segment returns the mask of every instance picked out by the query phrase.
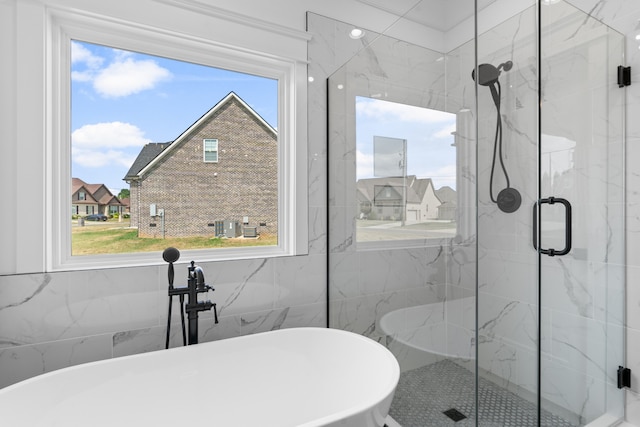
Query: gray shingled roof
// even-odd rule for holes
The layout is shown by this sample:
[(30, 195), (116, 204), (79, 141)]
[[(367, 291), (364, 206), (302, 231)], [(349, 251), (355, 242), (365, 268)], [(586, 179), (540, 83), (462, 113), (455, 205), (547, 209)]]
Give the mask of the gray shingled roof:
[(439, 189), (434, 191), (436, 195), (443, 203), (450, 203), (457, 204), (457, 198), (456, 191), (448, 186), (444, 186)]
[(141, 170), (146, 166), (154, 159), (172, 143), (168, 142), (166, 143), (149, 143), (144, 146), (124, 178), (125, 181), (130, 180), (136, 178)]

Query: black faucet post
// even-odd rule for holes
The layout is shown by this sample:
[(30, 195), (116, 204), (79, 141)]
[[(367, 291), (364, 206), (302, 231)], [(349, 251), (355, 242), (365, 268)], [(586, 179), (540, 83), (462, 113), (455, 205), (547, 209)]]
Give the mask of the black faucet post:
[(189, 301), (185, 309), (188, 315), (189, 345), (198, 344), (198, 313), (201, 311), (206, 311), (214, 309), (215, 323), (218, 323), (216, 305), (210, 301), (199, 302), (197, 298), (198, 294), (203, 292), (207, 292), (214, 289), (210, 286), (206, 285), (204, 281), (204, 275), (200, 266), (195, 266), (195, 262), (191, 261), (189, 268), (188, 283), (188, 289)]
[[(209, 301), (198, 302), (198, 294), (215, 290), (210, 286), (205, 284), (203, 270), (192, 261), (188, 269), (188, 279), (186, 287), (173, 287), (173, 262), (179, 258), (179, 253), (177, 249), (169, 248), (163, 254), (165, 261), (169, 262), (169, 285), (168, 294), (170, 299), (169, 303), (166, 348), (168, 348), (171, 318), (171, 299), (176, 295), (180, 296), (181, 304), (181, 313), (184, 345), (186, 345), (184, 318), (184, 313), (187, 312), (188, 322), (188, 345), (198, 344), (198, 313), (201, 311), (207, 311), (213, 309), (215, 323), (218, 323), (216, 304)], [(184, 295), (188, 295), (188, 302), (183, 310)]]

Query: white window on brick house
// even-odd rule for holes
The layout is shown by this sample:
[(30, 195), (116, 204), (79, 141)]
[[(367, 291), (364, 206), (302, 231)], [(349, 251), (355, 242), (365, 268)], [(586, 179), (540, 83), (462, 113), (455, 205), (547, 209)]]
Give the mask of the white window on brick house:
[(204, 139), (203, 144), (203, 157), (205, 163), (218, 163), (218, 139)]

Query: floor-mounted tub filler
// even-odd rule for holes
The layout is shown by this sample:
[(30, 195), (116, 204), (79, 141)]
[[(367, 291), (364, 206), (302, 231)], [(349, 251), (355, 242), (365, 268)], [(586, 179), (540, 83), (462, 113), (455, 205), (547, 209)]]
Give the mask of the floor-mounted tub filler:
[(335, 329), (313, 328), (292, 328), (90, 363), (67, 368), (38, 376), (0, 390), (0, 412), (3, 425), (15, 427), (85, 427), (118, 426), (123, 427), (192, 425), (284, 427), (301, 426), (382, 427), (385, 421), (399, 377), (399, 367), (395, 358), (384, 346), (360, 335)]

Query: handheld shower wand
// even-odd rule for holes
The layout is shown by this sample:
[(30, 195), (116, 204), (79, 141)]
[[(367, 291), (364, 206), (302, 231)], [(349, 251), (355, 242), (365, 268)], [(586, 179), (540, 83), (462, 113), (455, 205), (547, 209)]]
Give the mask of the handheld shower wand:
[[(162, 254), (164, 261), (169, 263), (168, 272), (169, 293), (170, 297), (169, 300), (166, 339), (165, 348), (168, 349), (169, 345), (171, 321), (173, 296), (171, 292), (175, 289), (173, 285), (174, 279), (174, 268), (173, 263), (177, 261), (180, 257), (180, 253), (178, 249), (171, 247), (165, 249)], [(184, 294), (180, 294), (180, 304), (181, 320), (183, 341), (183, 345), (187, 344), (186, 335), (186, 330), (184, 314)]]
[[(507, 61), (496, 67), (490, 64), (480, 64), (477, 68), (478, 74), (476, 77), (476, 68), (472, 72), (472, 79), (481, 85), (489, 87), (497, 112), (496, 129), (494, 143), (493, 158), (490, 176), (489, 190), (491, 201), (497, 204), (500, 210), (506, 213), (511, 213), (516, 211), (521, 205), (521, 196), (517, 189), (510, 187), (510, 179), (503, 159), (502, 123), (500, 107), (501, 107), (501, 87), (499, 79), (502, 70), (509, 71), (513, 66), (512, 61)], [(497, 155), (498, 155), (501, 168), (504, 174), (506, 182), (506, 187), (498, 193), (497, 199), (493, 194), (493, 182)]]

